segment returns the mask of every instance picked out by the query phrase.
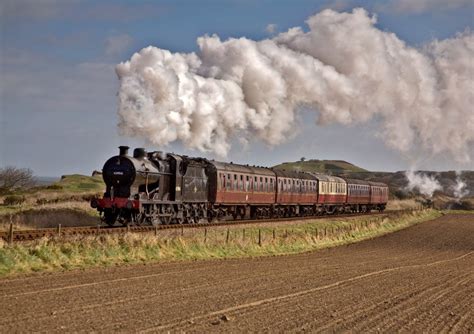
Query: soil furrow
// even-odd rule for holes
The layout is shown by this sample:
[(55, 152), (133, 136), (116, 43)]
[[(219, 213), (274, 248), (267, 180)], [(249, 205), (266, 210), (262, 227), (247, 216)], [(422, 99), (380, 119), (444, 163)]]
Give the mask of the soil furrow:
[(86, 270), (0, 280), (0, 332), (163, 332), (167, 331), (206, 332), (302, 332), (380, 331), (385, 332), (473, 332), (472, 315), (474, 251), (474, 215), (461, 215), (446, 215), (430, 222), (422, 223), (389, 235), (346, 246), (297, 255), (217, 261), (190, 261)]

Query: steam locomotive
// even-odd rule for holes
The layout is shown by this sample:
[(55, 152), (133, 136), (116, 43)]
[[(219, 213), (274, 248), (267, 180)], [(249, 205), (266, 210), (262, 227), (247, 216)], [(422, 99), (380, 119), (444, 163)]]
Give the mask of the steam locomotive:
[(388, 188), (386, 184), (347, 179), (317, 173), (299, 172), (221, 162), (201, 158), (192, 158), (187, 156), (160, 152), (147, 152), (142, 148), (135, 148), (132, 157), (128, 155), (129, 146), (120, 146), (118, 155), (112, 157), (105, 162), (103, 169), (103, 178), (106, 185), (106, 190), (102, 198), (96, 198), (91, 201), (91, 206), (99, 211), (104, 222), (111, 226), (117, 223), (125, 225), (146, 225), (197, 223), (203, 220), (211, 221), (222, 219), (256, 219), (276, 217), (289, 217), (344, 213), (360, 213), (375, 210), (384, 211), (388, 200)]

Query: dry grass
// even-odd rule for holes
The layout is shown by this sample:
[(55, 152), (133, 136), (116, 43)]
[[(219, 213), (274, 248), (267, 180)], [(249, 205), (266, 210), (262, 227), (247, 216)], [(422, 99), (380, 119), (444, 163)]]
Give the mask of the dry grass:
[(143, 234), (133, 234), (61, 239), (50, 238), (28, 243), (19, 243), (10, 245), (0, 242), (0, 275), (8, 275), (41, 271), (62, 270), (128, 263), (140, 263), (176, 260), (189, 260), (290, 254), (351, 243), (389, 233), (414, 224), (437, 217), (441, 214), (433, 209), (408, 213), (393, 214), (389, 218), (381, 216), (373, 217), (360, 217), (356, 219), (339, 219), (315, 220), (302, 224), (289, 226), (280, 224), (273, 227), (254, 227), (242, 229), (209, 229), (206, 235), (203, 229), (195, 230), (190, 234), (186, 229), (183, 236), (178, 229), (172, 232), (160, 233), (156, 237), (153, 233)]
[(418, 209), (422, 206), (421, 205), (420, 201), (414, 198), (410, 199), (399, 200), (397, 199), (390, 200), (387, 204), (387, 210), (403, 210)]

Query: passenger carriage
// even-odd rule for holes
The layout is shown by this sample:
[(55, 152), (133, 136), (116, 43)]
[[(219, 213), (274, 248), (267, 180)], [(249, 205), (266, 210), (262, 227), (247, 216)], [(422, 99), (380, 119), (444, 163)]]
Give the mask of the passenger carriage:
[(276, 175), (271, 169), (258, 167), (213, 161), (208, 162), (214, 167), (209, 174), (211, 184), (216, 184), (210, 189), (209, 196), (209, 200), (217, 211), (218, 216), (229, 215), (242, 218), (266, 215), (270, 214), (271, 205), (275, 202)]
[(355, 212), (367, 212), (370, 207), (370, 201), (371, 197), (370, 185), (368, 181), (357, 180), (353, 179), (346, 179), (347, 186), (347, 190), (346, 211)]
[(383, 183), (373, 182), (369, 182), (371, 190), (370, 195), (370, 209), (372, 209), (382, 211), (386, 208), (386, 205), (388, 201), (389, 189), (387, 185)]
[(318, 196), (317, 203), (318, 211), (322, 213), (327, 213), (331, 214), (335, 212), (340, 212), (344, 211), (347, 193), (347, 185), (345, 180), (339, 177), (332, 176), (320, 174), (311, 173), (318, 181)]
[(295, 214), (306, 215), (315, 214), (315, 204), (317, 201), (317, 179), (309, 173), (280, 170), (273, 170), (277, 176), (277, 188), (275, 206), (274, 210), (276, 216), (287, 216)]

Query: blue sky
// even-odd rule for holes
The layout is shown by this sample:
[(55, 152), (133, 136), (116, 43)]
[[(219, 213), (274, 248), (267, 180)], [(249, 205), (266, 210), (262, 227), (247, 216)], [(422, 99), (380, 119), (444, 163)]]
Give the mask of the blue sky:
[[(115, 64), (130, 58), (133, 53), (151, 44), (175, 52), (191, 52), (196, 50), (196, 38), (204, 34), (218, 34), (222, 39), (243, 36), (257, 40), (270, 37), (266, 29), (269, 24), (275, 24), (277, 32), (296, 26), (304, 26), (304, 21), (311, 15), (325, 8), (348, 11), (355, 7), (363, 7), (379, 16), (377, 25), (380, 29), (393, 32), (410, 45), (419, 46), (434, 39), (444, 39), (474, 26), (474, 2), (465, 0), (439, 0), (399, 1), (249, 1), (109, 1), (105, 2), (72, 0), (3, 0), (1, 7), (1, 39), (0, 166), (13, 165), (32, 168), (37, 175), (50, 176), (72, 173), (90, 174), (93, 169), (100, 169), (107, 157), (116, 153), (118, 145), (123, 144), (197, 155), (202, 153), (185, 149), (179, 142), (165, 148), (153, 147), (135, 139), (120, 137), (117, 131), (117, 97), (118, 81), (114, 71)], [(250, 148), (243, 149), (235, 144), (228, 157), (228, 161), (265, 165), (298, 159), (303, 156), (307, 158), (346, 160), (372, 170), (396, 171), (410, 168), (410, 162), (398, 152), (387, 148), (377, 136), (377, 121), (348, 128), (336, 125), (317, 127), (312, 116), (302, 113), (296, 137), (279, 146), (270, 148), (259, 142), (251, 141)], [(474, 169), (472, 164), (460, 164), (440, 156), (428, 157), (419, 163), (419, 168), (440, 170), (455, 169)]]

